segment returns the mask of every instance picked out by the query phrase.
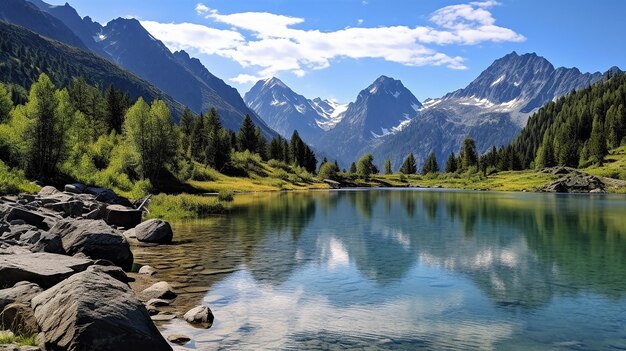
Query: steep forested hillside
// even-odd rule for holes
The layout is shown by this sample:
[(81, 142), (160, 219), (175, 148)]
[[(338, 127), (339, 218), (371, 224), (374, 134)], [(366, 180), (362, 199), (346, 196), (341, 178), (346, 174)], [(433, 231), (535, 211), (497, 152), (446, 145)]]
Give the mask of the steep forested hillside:
[(177, 112), (182, 110), (181, 105), (144, 80), (120, 68), (116, 65), (91, 53), (51, 40), (42, 37), (21, 27), (0, 21), (0, 82), (16, 84), (28, 89), (32, 83), (37, 80), (41, 73), (46, 73), (57, 86), (69, 86), (72, 81), (73, 77), (83, 76), (88, 83), (99, 86), (103, 89), (111, 85), (129, 93), (132, 98), (142, 97), (147, 101), (151, 101), (157, 98), (163, 99)]
[(608, 150), (619, 146), (626, 135), (626, 74), (607, 73), (607, 79), (584, 90), (576, 92), (548, 104), (542, 108), (530, 118), (527, 125), (512, 144), (524, 168), (528, 168), (532, 166), (543, 167), (558, 165), (565, 165), (575, 167), (584, 166), (589, 162), (601, 162)]

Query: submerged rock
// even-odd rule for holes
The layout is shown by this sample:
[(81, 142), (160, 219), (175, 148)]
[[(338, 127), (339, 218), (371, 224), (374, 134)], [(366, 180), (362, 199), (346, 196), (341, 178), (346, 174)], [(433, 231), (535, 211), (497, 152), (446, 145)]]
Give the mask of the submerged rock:
[(190, 310), (185, 314), (183, 318), (189, 323), (196, 326), (200, 326), (207, 329), (211, 327), (214, 320), (214, 316), (212, 312), (208, 306), (202, 305), (194, 308)]
[(168, 341), (178, 345), (184, 345), (188, 343), (191, 339), (191, 338), (185, 335), (181, 334), (172, 334), (167, 337)]
[(35, 297), (32, 302), (40, 332), (38, 338), (40, 348), (50, 350), (89, 350), (93, 351), (116, 350), (120, 351), (163, 350), (171, 350), (170, 346), (157, 329), (151, 320), (147, 310), (136, 298), (131, 289), (125, 284), (104, 273), (92, 271), (77, 274)]
[(148, 265), (144, 265), (139, 269), (138, 274), (148, 275), (151, 276), (155, 274), (156, 274), (156, 270), (152, 267)]
[(156, 283), (142, 291), (140, 294), (140, 296), (142, 299), (147, 301), (153, 299), (165, 299), (167, 300), (176, 298), (177, 294), (173, 290), (171, 286), (165, 280), (160, 282)]

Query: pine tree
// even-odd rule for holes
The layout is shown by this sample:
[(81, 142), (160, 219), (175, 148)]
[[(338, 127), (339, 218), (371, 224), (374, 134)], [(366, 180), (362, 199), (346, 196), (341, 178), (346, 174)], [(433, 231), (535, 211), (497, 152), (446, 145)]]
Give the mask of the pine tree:
[(424, 175), (432, 173), (438, 173), (439, 171), (439, 167), (434, 152), (431, 152), (426, 160), (422, 170), (422, 174)]
[(107, 90), (105, 94), (105, 99), (106, 103), (105, 112), (107, 123), (108, 131), (114, 131), (119, 134), (122, 130), (123, 119), (127, 108), (128, 108), (124, 93), (116, 89), (111, 84)]
[(589, 142), (589, 149), (590, 155), (594, 162), (599, 165), (603, 165), (604, 158), (607, 154), (606, 136), (605, 137), (603, 124), (598, 115), (594, 117), (591, 134)]
[(449, 157), (447, 161), (446, 160), (445, 171), (447, 173), (453, 173), (457, 171), (457, 159), (454, 153), (455, 152), (452, 152)]
[(262, 160), (268, 161), (267, 145), (267, 142), (265, 138), (262, 133), (261, 129), (258, 126), (255, 131), (255, 137), (257, 141), (256, 149), (255, 152), (261, 156)]
[(536, 168), (541, 168), (552, 167), (556, 165), (554, 154), (554, 149), (552, 145), (552, 139), (549, 133), (546, 133), (543, 138), (542, 144), (541, 145), (537, 152), (537, 159), (535, 163)]
[(180, 119), (179, 127), (181, 132), (181, 145), (183, 153), (186, 157), (190, 157), (190, 146), (192, 139), (192, 134), (194, 126), (195, 121), (195, 117), (193, 113), (189, 108), (185, 108), (182, 113)]
[(205, 154), (207, 142), (207, 136), (205, 130), (206, 118), (202, 114), (194, 119), (190, 141), (190, 152), (192, 159), (198, 162), (204, 162), (205, 158)]
[(413, 153), (410, 153), (404, 161), (400, 169), (400, 173), (405, 174), (416, 174), (417, 172), (417, 168), (416, 161), (414, 157)]
[(357, 173), (357, 169), (355, 161), (354, 163), (353, 161), (350, 167), (350, 174), (355, 174)]
[(466, 171), (471, 167), (478, 167), (478, 156), (474, 139), (467, 137), (464, 140), (461, 153), (461, 170)]
[(392, 170), (391, 160), (387, 159), (389, 160), (386, 160), (384, 166), (385, 174), (387, 175), (391, 175), (393, 173)]
[(295, 165), (302, 166), (304, 160), (305, 154), (305, 145), (299, 135), (296, 129), (292, 135), (289, 146), (290, 154), (290, 159)]
[(257, 150), (258, 142), (256, 136), (256, 128), (252, 120), (249, 115), (246, 115), (243, 121), (237, 136), (238, 151), (245, 151), (256, 152)]

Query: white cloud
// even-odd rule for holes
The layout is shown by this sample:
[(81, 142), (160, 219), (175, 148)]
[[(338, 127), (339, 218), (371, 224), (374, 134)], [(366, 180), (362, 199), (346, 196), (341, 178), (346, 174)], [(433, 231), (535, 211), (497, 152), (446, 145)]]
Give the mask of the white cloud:
[(270, 77), (245, 74), (241, 74), (237, 76), (229, 79), (231, 81), (239, 84), (243, 84), (254, 83), (260, 80), (269, 78)]
[(155, 37), (164, 42), (167, 47), (174, 51), (183, 49), (186, 50), (194, 49), (203, 53), (211, 55), (218, 53), (222, 50), (233, 49), (246, 42), (244, 36), (236, 31), (215, 29), (201, 25), (188, 23), (162, 23), (151, 21), (141, 21), (142, 26)]
[[(485, 42), (517, 42), (525, 40), (523, 36), (508, 28), (497, 26), (490, 9), (499, 4), (495, 1), (487, 0), (443, 7), (432, 14), (429, 19), (435, 26), (349, 27), (334, 31), (306, 30), (296, 28), (306, 19), (265, 12), (248, 12), (224, 14), (199, 2), (194, 10), (205, 18), (231, 26), (231, 30), (221, 30), (191, 23), (167, 24), (155, 22), (142, 22), (149, 31), (172, 49), (195, 49), (209, 55), (213, 54), (228, 58), (253, 71), (256, 75), (242, 74), (230, 80), (245, 84), (256, 78), (272, 76), (282, 72), (290, 72), (298, 76), (304, 76), (308, 71), (326, 68), (336, 59), (347, 58), (359, 59), (364, 58), (380, 59), (408, 66), (445, 66), (452, 69), (465, 69), (464, 58), (457, 56), (450, 56), (430, 46), (463, 45), (474, 45)], [(363, 19), (356, 21), (362, 26)]]
[(195, 11), (200, 15), (204, 14), (210, 11), (210, 10), (207, 6), (202, 3), (198, 3), (196, 6)]
[(357, 22), (358, 25), (362, 25), (364, 22), (364, 20), (362, 19), (358, 19)]

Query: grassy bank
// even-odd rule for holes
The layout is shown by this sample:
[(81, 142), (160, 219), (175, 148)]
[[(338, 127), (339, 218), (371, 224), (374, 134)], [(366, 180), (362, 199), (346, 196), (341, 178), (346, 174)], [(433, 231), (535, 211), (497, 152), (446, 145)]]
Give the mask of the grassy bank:
[(15, 336), (12, 332), (4, 331), (0, 331), (0, 345), (6, 345), (11, 344), (21, 346), (37, 346), (36, 335), (26, 336)]

